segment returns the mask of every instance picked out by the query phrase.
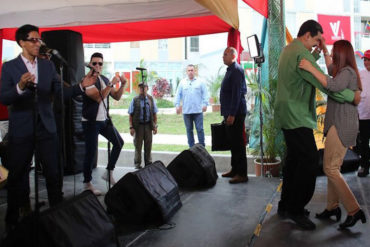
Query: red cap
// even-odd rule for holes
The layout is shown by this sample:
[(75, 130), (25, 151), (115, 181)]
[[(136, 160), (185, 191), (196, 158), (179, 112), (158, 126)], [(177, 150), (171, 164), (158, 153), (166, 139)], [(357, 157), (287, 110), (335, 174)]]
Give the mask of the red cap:
[(362, 58), (365, 58), (370, 59), (370, 50), (369, 50), (365, 51), (365, 52)]

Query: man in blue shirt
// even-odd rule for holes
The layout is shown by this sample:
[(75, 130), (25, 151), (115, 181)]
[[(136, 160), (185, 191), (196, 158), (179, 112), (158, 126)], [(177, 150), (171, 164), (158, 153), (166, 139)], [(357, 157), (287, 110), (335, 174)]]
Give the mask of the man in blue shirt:
[(248, 181), (247, 172), (247, 165), (245, 141), (243, 135), (244, 122), (246, 115), (246, 104), (245, 95), (247, 91), (244, 71), (236, 61), (237, 57), (237, 53), (236, 49), (232, 47), (227, 47), (224, 52), (223, 57), (224, 64), (228, 66), (227, 71), (221, 85), (220, 96), (221, 110), (221, 114), (224, 118), (226, 125), (226, 131), (228, 136), (231, 141), (231, 165), (232, 169), (229, 172), (222, 174), (222, 177), (229, 177), (233, 178), (229, 182), (232, 184), (246, 182)]
[(188, 77), (183, 79), (180, 83), (177, 89), (175, 100), (176, 110), (177, 114), (181, 114), (180, 101), (182, 101), (182, 110), (184, 122), (186, 127), (188, 143), (189, 147), (192, 147), (194, 144), (193, 125), (193, 121), (197, 130), (198, 140), (201, 145), (205, 146), (205, 142), (203, 124), (203, 112), (207, 111), (208, 100), (209, 100), (207, 88), (205, 83), (200, 79), (195, 77), (195, 70), (194, 65), (189, 64), (186, 71)]
[(148, 84), (141, 82), (139, 85), (140, 94), (132, 100), (128, 110), (129, 115), (130, 131), (131, 136), (134, 136), (135, 155), (134, 160), (135, 168), (140, 170), (141, 166), (141, 152), (143, 143), (144, 141), (144, 158), (145, 166), (152, 163), (151, 151), (152, 147), (152, 136), (157, 133), (157, 118), (156, 114), (158, 110), (155, 102), (151, 96), (147, 94), (148, 88)]

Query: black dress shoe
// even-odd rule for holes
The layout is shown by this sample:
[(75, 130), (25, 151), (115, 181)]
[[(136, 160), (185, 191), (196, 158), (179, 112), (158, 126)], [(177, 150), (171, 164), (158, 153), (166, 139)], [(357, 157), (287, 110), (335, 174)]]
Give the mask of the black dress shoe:
[(308, 217), (304, 215), (300, 215), (288, 214), (288, 217), (292, 220), (300, 227), (306, 230), (313, 230), (317, 227), (316, 226)]
[(341, 218), (341, 211), (340, 207), (337, 207), (337, 208), (330, 210), (325, 209), (324, 211), (318, 214), (316, 214), (316, 218), (321, 219), (328, 219), (332, 216), (336, 216), (336, 221), (338, 222)]
[(361, 220), (362, 223), (366, 223), (366, 218), (364, 212), (360, 209), (359, 211), (352, 216), (349, 216), (349, 214), (344, 222), (345, 223), (340, 224), (339, 227), (341, 229), (345, 229), (345, 228), (354, 226), (357, 222), (359, 220)]
[(361, 167), (360, 170), (359, 170), (357, 175), (359, 176), (357, 177), (366, 177), (369, 173), (369, 168), (365, 168)]
[(235, 173), (231, 171), (225, 173), (224, 174), (223, 172), (222, 177), (230, 177), (231, 178), (235, 176)]

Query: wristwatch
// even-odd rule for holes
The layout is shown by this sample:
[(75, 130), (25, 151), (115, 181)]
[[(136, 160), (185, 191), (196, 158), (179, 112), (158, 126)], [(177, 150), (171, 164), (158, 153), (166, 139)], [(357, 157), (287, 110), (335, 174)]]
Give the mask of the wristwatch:
[(110, 82), (109, 81), (108, 86), (112, 88), (113, 87), (113, 83)]
[(130, 126), (129, 128), (130, 130), (133, 129), (133, 126)]

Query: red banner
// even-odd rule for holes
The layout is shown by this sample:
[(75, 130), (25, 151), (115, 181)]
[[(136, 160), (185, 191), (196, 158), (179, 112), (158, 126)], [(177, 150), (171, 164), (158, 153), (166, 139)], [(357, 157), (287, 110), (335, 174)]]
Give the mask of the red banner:
[(348, 16), (340, 16), (322, 15), (318, 15), (318, 21), (321, 25), (323, 29), (324, 33), (323, 36), (326, 40), (326, 44), (331, 45), (336, 41), (339, 40), (343, 39), (347, 40), (351, 43), (351, 30), (350, 17)]
[(266, 18), (268, 18), (268, 0), (243, 0), (243, 1), (256, 11), (261, 14)]

